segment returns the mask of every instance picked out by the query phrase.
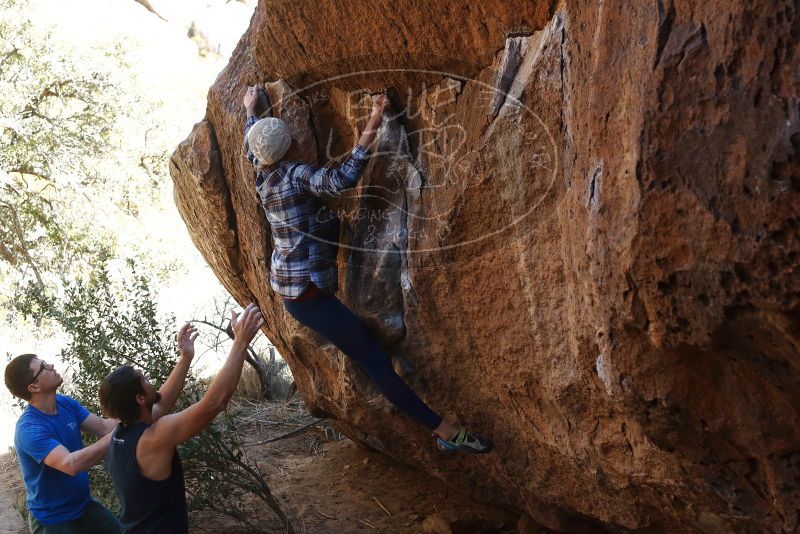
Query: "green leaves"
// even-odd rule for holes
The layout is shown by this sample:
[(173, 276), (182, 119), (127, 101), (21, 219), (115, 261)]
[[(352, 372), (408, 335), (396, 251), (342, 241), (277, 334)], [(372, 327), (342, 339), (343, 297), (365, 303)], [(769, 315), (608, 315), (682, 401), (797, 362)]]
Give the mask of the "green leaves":
[(97, 395), (100, 382), (108, 372), (121, 365), (132, 365), (146, 371), (157, 385), (167, 378), (177, 359), (177, 352), (174, 342), (174, 317), (160, 317), (147, 277), (137, 274), (135, 263), (130, 262), (113, 278), (109, 271), (109, 263), (103, 259), (89, 277), (69, 283), (65, 288), (63, 298), (57, 298), (33, 284), (29, 284), (16, 303), (18, 310), (28, 317), (53, 321), (69, 336), (70, 342), (61, 352), (62, 359), (68, 363), (72, 372), (71, 392), (94, 411), (100, 413)]
[(42, 290), (58, 291), (66, 279), (88, 272), (95, 260), (114, 251), (116, 243), (114, 226), (119, 218), (139, 216), (141, 204), (152, 204), (164, 187), (169, 146), (150, 139), (163, 125), (150, 113), (160, 102), (145, 100), (130, 87), (136, 73), (126, 61), (127, 53), (120, 42), (79, 48), (54, 35), (47, 26), (36, 24), (34, 5), (25, 0), (0, 0), (0, 285), (3, 295), (12, 295), (14, 287), (33, 281)]

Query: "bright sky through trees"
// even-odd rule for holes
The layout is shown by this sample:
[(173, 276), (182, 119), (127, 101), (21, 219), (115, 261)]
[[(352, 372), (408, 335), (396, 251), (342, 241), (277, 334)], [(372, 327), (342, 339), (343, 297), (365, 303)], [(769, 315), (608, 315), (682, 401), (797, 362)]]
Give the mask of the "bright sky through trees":
[[(181, 321), (200, 314), (223, 290), (191, 242), (172, 200), (172, 186), (168, 171), (168, 156), (205, 114), (206, 92), (249, 23), (256, 2), (231, 0), (150, 0), (159, 17), (133, 0), (0, 0), (0, 52), (5, 58), (0, 66), (0, 177), (4, 223), (1, 227), (4, 257), (0, 259), (0, 334), (3, 356), (33, 351), (52, 361), (65, 341), (59, 333), (19, 319), (9, 304), (22, 282), (34, 282), (57, 293), (59, 283), (92, 269), (94, 254), (106, 249), (115, 261), (136, 260), (139, 269), (160, 282), (159, 300), (164, 312), (173, 314)], [(3, 386), (0, 396), (0, 449), (10, 444), (16, 414), (9, 413), (10, 396)]]

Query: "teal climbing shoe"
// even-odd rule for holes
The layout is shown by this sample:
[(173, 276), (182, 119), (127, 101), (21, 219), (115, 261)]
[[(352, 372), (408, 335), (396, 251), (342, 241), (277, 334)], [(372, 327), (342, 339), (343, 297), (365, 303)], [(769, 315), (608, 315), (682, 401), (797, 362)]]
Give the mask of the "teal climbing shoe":
[(491, 451), (493, 447), (493, 443), (489, 440), (472, 434), (461, 428), (453, 438), (449, 440), (445, 440), (439, 437), (437, 439), (437, 445), (438, 449), (447, 452), (465, 452), (473, 454), (485, 454)]

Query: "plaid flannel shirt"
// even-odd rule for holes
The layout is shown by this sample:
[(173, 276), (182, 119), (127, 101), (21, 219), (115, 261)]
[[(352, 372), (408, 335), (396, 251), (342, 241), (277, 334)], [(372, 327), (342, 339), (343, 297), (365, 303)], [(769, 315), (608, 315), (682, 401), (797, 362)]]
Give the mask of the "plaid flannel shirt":
[(273, 289), (285, 298), (299, 297), (311, 281), (324, 293), (333, 294), (339, 285), (336, 258), (338, 249), (339, 229), (339, 219), (319, 202), (319, 197), (336, 196), (354, 186), (364, 171), (369, 155), (364, 147), (356, 144), (347, 160), (339, 167), (321, 167), (295, 162), (280, 161), (268, 167), (258, 170), (258, 161), (246, 143), (247, 132), (258, 119), (254, 117), (248, 117), (244, 128), (247, 157), (257, 170), (255, 185), (271, 229), (273, 244), (270, 273), (270, 282)]

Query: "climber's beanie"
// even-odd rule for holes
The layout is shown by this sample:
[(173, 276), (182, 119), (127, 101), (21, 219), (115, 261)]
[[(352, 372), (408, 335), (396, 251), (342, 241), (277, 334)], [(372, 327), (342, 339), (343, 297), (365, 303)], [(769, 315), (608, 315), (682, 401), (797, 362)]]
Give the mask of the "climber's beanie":
[(285, 155), (289, 148), (291, 143), (291, 138), (284, 122), (278, 118), (268, 117), (260, 120), (253, 125), (248, 132), (247, 139), (250, 148), (261, 165), (270, 165), (281, 159)]

